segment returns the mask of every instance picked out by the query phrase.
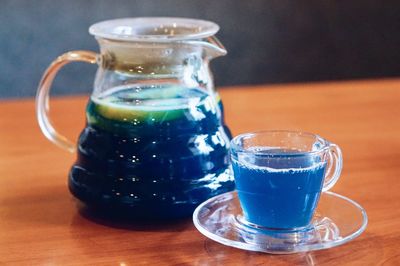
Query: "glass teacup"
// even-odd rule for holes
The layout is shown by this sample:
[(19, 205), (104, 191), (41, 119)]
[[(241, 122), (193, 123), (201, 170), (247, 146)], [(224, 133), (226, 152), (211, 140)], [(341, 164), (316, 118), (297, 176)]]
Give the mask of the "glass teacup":
[(326, 191), (333, 187), (340, 175), (342, 167), (342, 156), (340, 148), (319, 136), (315, 134), (291, 131), (265, 131), (254, 133), (248, 133), (237, 136), (231, 142), (231, 157), (236, 187), (243, 212), (244, 222), (251, 226), (259, 228), (286, 230), (298, 230), (307, 227), (310, 223), (318, 203), (321, 192)]

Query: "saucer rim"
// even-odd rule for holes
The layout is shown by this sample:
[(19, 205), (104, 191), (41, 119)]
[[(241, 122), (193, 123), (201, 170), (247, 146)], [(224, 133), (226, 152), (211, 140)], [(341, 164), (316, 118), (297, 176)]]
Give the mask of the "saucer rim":
[(345, 237), (329, 242), (329, 246), (323, 245), (320, 243), (312, 244), (305, 246), (299, 248), (295, 250), (286, 250), (282, 251), (274, 250), (266, 250), (256, 245), (248, 243), (240, 242), (234, 240), (230, 240), (217, 235), (211, 232), (205, 228), (199, 223), (197, 218), (200, 211), (206, 205), (221, 198), (229, 196), (232, 197), (228, 200), (238, 197), (236, 191), (231, 191), (213, 197), (205, 201), (198, 206), (193, 213), (192, 219), (195, 227), (202, 234), (208, 238), (221, 244), (232, 247), (244, 250), (251, 251), (261, 252), (271, 254), (291, 254), (295, 253), (319, 250), (332, 248), (346, 243), (352, 241), (363, 233), (367, 227), (368, 223), (368, 217), (366, 211), (360, 204), (353, 200), (347, 197), (337, 193), (331, 191), (321, 192), (321, 199), (325, 195), (329, 195), (346, 201), (351, 204), (359, 210), (362, 216), (362, 223), (360, 227), (354, 232)]

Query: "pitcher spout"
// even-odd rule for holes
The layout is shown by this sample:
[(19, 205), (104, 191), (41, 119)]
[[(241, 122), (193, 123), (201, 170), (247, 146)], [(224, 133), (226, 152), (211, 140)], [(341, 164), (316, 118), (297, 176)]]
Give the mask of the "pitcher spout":
[(193, 43), (195, 43), (203, 48), (204, 52), (204, 57), (210, 59), (216, 58), (221, 56), (225, 56), (227, 54), (227, 50), (226, 49), (218, 39), (214, 36), (211, 36), (201, 41), (193, 41)]

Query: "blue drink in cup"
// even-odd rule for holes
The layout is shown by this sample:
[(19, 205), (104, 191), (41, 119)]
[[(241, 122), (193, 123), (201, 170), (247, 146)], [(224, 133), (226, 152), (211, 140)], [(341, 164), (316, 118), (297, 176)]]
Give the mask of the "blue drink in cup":
[(335, 145), (330, 143), (319, 136), (307, 133), (284, 131), (269, 131), (267, 132), (243, 134), (233, 139), (231, 145), (231, 156), (236, 186), (244, 217), (249, 224), (272, 229), (294, 229), (303, 228), (309, 225), (316, 209), (321, 192), (327, 190), (332, 187), (339, 177), (342, 165), (341, 150)]

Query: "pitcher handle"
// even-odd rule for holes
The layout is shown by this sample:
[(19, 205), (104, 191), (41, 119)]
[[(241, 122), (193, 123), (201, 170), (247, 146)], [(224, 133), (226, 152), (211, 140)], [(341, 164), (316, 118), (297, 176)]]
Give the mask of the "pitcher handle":
[(44, 73), (38, 87), (36, 97), (36, 115), (40, 128), (45, 136), (52, 142), (58, 146), (72, 153), (76, 150), (76, 145), (65, 137), (56, 131), (51, 122), (49, 115), (49, 92), (54, 79), (59, 70), (65, 65), (72, 62), (85, 62), (93, 64), (97, 63), (99, 57), (95, 52), (87, 51), (71, 51), (61, 55), (51, 63)]

